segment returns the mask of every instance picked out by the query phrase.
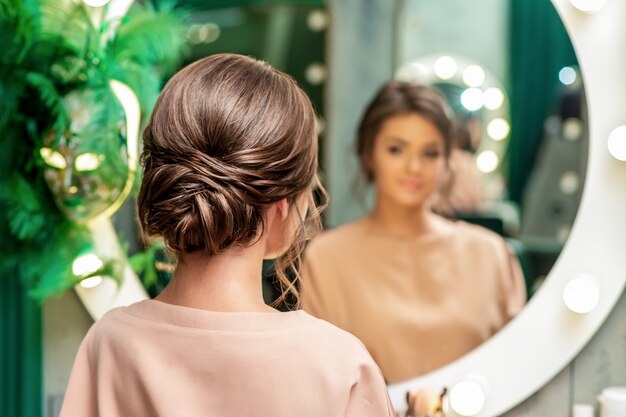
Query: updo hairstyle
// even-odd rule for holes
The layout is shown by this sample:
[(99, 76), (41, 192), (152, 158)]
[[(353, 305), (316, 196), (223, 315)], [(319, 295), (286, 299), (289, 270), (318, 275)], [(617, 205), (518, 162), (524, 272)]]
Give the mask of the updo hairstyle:
[(167, 84), (157, 101), (149, 123), (143, 134), (143, 150), (141, 161), (145, 168), (138, 198), (138, 213), (142, 230), (146, 236), (162, 236), (167, 248), (177, 255), (201, 251), (212, 257), (233, 246), (244, 247), (253, 243), (262, 235), (265, 224), (265, 210), (272, 204), (286, 197), (293, 209), (296, 199), (306, 194), (309, 203), (307, 220), (304, 213), (299, 213), (302, 223), (294, 244), (287, 253), (276, 262), (277, 274), (284, 292), (275, 303), (279, 303), (290, 293), (298, 299), (297, 289), (284, 272), (289, 267), (295, 269), (305, 238), (305, 226), (319, 226), (319, 211), (313, 203), (312, 190), (317, 184), (317, 146), (315, 113), (307, 96), (289, 76), (260, 61), (234, 54), (217, 54), (197, 61), (180, 70)]

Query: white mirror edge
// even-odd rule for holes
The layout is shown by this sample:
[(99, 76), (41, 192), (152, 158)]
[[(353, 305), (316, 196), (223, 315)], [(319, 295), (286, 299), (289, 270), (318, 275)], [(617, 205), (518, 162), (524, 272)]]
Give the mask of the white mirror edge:
[[(607, 140), (613, 128), (626, 124), (626, 75), (626, 56), (622, 53), (626, 39), (626, 1), (609, 0), (603, 10), (593, 14), (586, 14), (574, 8), (568, 0), (552, 0), (567, 29), (578, 56), (586, 91), (589, 119), (589, 156), (584, 190), (580, 207), (569, 238), (560, 256), (541, 289), (518, 316), (492, 338), (467, 355), (441, 369), (419, 378), (389, 386), (390, 397), (397, 410), (404, 410), (406, 403), (406, 392), (423, 387), (452, 387), (455, 383), (477, 374), (486, 385), (487, 396), (484, 406), (476, 416), (483, 417), (497, 416), (511, 409), (536, 392), (571, 362), (599, 329), (623, 293), (626, 282), (626, 163), (613, 158), (608, 152)], [(562, 300), (563, 289), (570, 279), (581, 273), (595, 275), (600, 288), (599, 304), (590, 313), (580, 314), (570, 311)]]

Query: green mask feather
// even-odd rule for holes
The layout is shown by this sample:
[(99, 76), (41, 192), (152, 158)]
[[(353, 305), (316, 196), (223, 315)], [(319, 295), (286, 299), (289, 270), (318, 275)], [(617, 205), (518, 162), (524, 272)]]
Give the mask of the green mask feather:
[[(73, 121), (65, 101), (74, 93), (87, 91), (97, 98), (98, 108), (90, 119), (85, 131), (93, 133), (74, 138), (76, 147), (100, 155), (119, 155), (124, 153), (124, 144), (119, 135), (120, 107), (109, 95), (108, 80), (115, 79), (128, 85), (137, 95), (142, 111), (142, 119), (146, 121), (165, 80), (176, 70), (186, 49), (184, 29), (186, 14), (169, 1), (133, 5), (118, 25), (114, 36), (106, 39), (110, 24), (93, 25), (84, 4), (66, 0), (0, 0), (0, 87), (0, 272), (0, 279), (21, 279), (30, 287), (32, 296), (41, 299), (73, 287), (78, 279), (71, 271), (72, 261), (80, 254), (91, 249), (90, 236), (84, 226), (69, 219), (59, 210), (44, 174), (48, 166), (42, 157), (41, 148), (51, 145), (45, 141), (51, 138), (58, 144), (61, 137), (60, 132), (66, 132)], [(105, 260), (101, 270), (95, 272), (119, 278), (121, 273), (120, 260)], [(126, 167), (118, 165), (113, 158), (101, 175), (103, 182), (122, 174)]]

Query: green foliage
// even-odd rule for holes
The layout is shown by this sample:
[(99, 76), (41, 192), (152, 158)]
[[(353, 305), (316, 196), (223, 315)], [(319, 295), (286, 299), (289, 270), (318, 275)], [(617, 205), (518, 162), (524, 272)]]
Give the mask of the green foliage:
[(129, 258), (129, 263), (136, 274), (142, 277), (142, 281), (145, 288), (149, 288), (157, 283), (157, 270), (156, 265), (158, 252), (163, 250), (164, 246), (162, 242), (158, 242), (148, 246), (144, 252), (140, 252), (135, 254)]
[[(119, 104), (109, 96), (108, 80), (116, 79), (129, 85), (138, 95), (144, 120), (148, 117), (164, 81), (179, 65), (185, 49), (183, 26), (187, 14), (168, 1), (133, 5), (127, 16), (119, 22), (94, 24), (83, 3), (70, 0), (0, 0), (0, 86), (0, 252), (0, 279), (22, 279), (31, 289), (31, 295), (39, 299), (61, 292), (75, 285), (79, 279), (71, 271), (72, 262), (80, 254), (92, 249), (91, 236), (83, 225), (70, 222), (58, 209), (44, 178), (43, 165), (39, 152), (45, 132), (51, 129), (61, 132), (67, 129), (70, 121), (61, 99), (72, 91), (87, 89), (94, 91), (102, 108), (90, 122), (93, 135), (81, 139), (86, 147), (101, 148), (120, 147), (119, 139), (98, 132), (115, 122), (112, 118), (119, 114)], [(109, 259), (95, 275), (104, 274), (117, 278), (121, 277), (121, 260)], [(148, 250), (148, 257), (155, 254)]]

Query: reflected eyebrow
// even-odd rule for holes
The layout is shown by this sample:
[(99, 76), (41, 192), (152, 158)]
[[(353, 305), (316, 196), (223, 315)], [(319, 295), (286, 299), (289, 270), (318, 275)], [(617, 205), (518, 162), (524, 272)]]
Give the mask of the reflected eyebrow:
[[(395, 136), (391, 135), (388, 135), (384, 138), (388, 141), (398, 142), (404, 145), (408, 145), (411, 143), (406, 140), (400, 137)], [(438, 148), (442, 146), (441, 141), (436, 139), (433, 139), (427, 143), (423, 145), (424, 148), (429, 147), (436, 147)]]
[(404, 139), (401, 138), (396, 136), (389, 135), (384, 138), (388, 141), (398, 142), (404, 145), (408, 145), (410, 143)]

